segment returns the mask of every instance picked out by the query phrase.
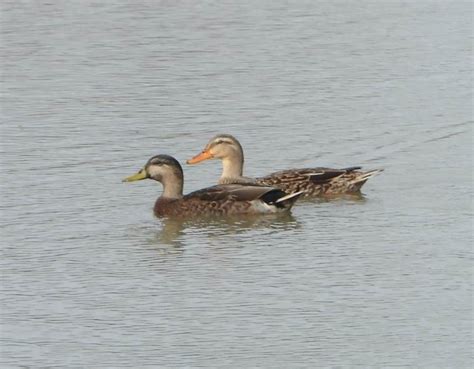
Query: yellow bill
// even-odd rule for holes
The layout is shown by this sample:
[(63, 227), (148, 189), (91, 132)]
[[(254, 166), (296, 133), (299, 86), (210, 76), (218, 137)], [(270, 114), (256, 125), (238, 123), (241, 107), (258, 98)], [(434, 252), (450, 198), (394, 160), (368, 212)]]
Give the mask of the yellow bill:
[(124, 182), (131, 182), (145, 179), (147, 178), (147, 174), (145, 169), (142, 169), (137, 173), (126, 178), (121, 181)]

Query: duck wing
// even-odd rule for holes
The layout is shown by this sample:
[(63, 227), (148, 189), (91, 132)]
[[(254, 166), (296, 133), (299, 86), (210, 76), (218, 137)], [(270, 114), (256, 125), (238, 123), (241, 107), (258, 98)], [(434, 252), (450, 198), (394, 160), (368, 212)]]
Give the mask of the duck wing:
[(300, 192), (288, 194), (280, 189), (266, 186), (254, 185), (248, 185), (231, 184), (227, 185), (218, 185), (202, 189), (188, 194), (181, 199), (179, 205), (182, 209), (181, 212), (186, 213), (217, 215), (246, 214), (254, 214), (271, 213), (289, 211), (298, 198), (304, 193)]
[(275, 185), (296, 182), (305, 182), (324, 183), (332, 179), (351, 172), (361, 169), (361, 167), (351, 167), (339, 169), (320, 167), (316, 167), (314, 168), (305, 168), (284, 170), (272, 173), (264, 177), (258, 178), (258, 183), (269, 185)]
[(227, 184), (223, 185), (218, 185), (195, 191), (183, 197), (188, 200), (195, 199), (201, 201), (214, 201), (218, 202), (229, 201), (251, 201), (259, 199), (270, 193), (273, 193), (275, 197), (282, 197), (286, 195), (283, 191), (272, 187), (247, 184), (244, 185), (240, 184)]

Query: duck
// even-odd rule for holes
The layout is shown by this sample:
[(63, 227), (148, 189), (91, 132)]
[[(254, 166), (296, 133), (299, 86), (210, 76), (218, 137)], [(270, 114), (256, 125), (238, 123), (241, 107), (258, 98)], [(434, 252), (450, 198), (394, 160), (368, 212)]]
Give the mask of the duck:
[(378, 169), (362, 171), (360, 166), (356, 166), (339, 169), (321, 167), (294, 169), (289, 169), (271, 173), (263, 177), (251, 178), (243, 176), (244, 154), (240, 142), (233, 136), (229, 134), (218, 134), (209, 140), (203, 151), (187, 161), (187, 164), (195, 164), (212, 159), (221, 159), (223, 170), (218, 182), (220, 184), (238, 183), (243, 184), (256, 184), (278, 188), (288, 193), (303, 192), (303, 197), (326, 197), (344, 194), (357, 194), (368, 179), (384, 170)]
[(294, 193), (288, 194), (277, 188), (255, 184), (221, 184), (201, 189), (183, 196), (183, 189), (184, 177), (182, 167), (176, 159), (169, 155), (161, 154), (152, 157), (146, 162), (145, 166), (135, 174), (123, 179), (123, 182), (131, 182), (150, 179), (160, 182), (163, 188), (162, 194), (156, 201), (154, 207), (154, 215), (158, 217), (187, 217), (207, 215), (214, 216), (249, 214), (258, 214), (288, 212), (302, 193)]

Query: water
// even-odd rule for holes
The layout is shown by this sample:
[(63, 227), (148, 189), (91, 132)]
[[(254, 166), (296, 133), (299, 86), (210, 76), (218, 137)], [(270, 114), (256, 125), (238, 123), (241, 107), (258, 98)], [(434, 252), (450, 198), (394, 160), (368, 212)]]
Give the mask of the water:
[[(1, 361), (4, 368), (191, 368), (468, 368), (472, 366), (472, 39), (473, 23), (470, 3), (461, 1), (375, 2), (228, 2), (31, 2), (3, 1), (2, 35), (1, 222), (2, 258)], [(234, 134), (240, 139), (246, 153), (246, 175), (254, 176), (289, 167), (363, 165), (366, 169), (385, 167), (385, 172), (366, 183), (363, 198), (300, 202), (289, 216), (190, 222), (154, 220), (151, 210), (161, 188), (150, 181), (124, 185), (120, 180), (140, 168), (152, 154), (168, 153), (182, 162), (199, 152), (210, 137), (221, 132)], [(185, 192), (213, 184), (220, 174), (219, 162), (185, 167)]]

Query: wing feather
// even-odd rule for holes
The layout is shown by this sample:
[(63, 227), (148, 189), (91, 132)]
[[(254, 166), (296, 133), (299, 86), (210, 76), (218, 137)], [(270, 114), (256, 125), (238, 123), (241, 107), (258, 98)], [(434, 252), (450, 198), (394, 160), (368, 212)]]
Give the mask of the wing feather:
[(218, 185), (202, 189), (188, 194), (184, 197), (186, 200), (197, 199), (201, 201), (215, 201), (219, 202), (226, 201), (252, 201), (260, 198), (269, 192), (276, 190), (271, 187), (256, 185), (251, 185), (229, 184), (227, 185)]

